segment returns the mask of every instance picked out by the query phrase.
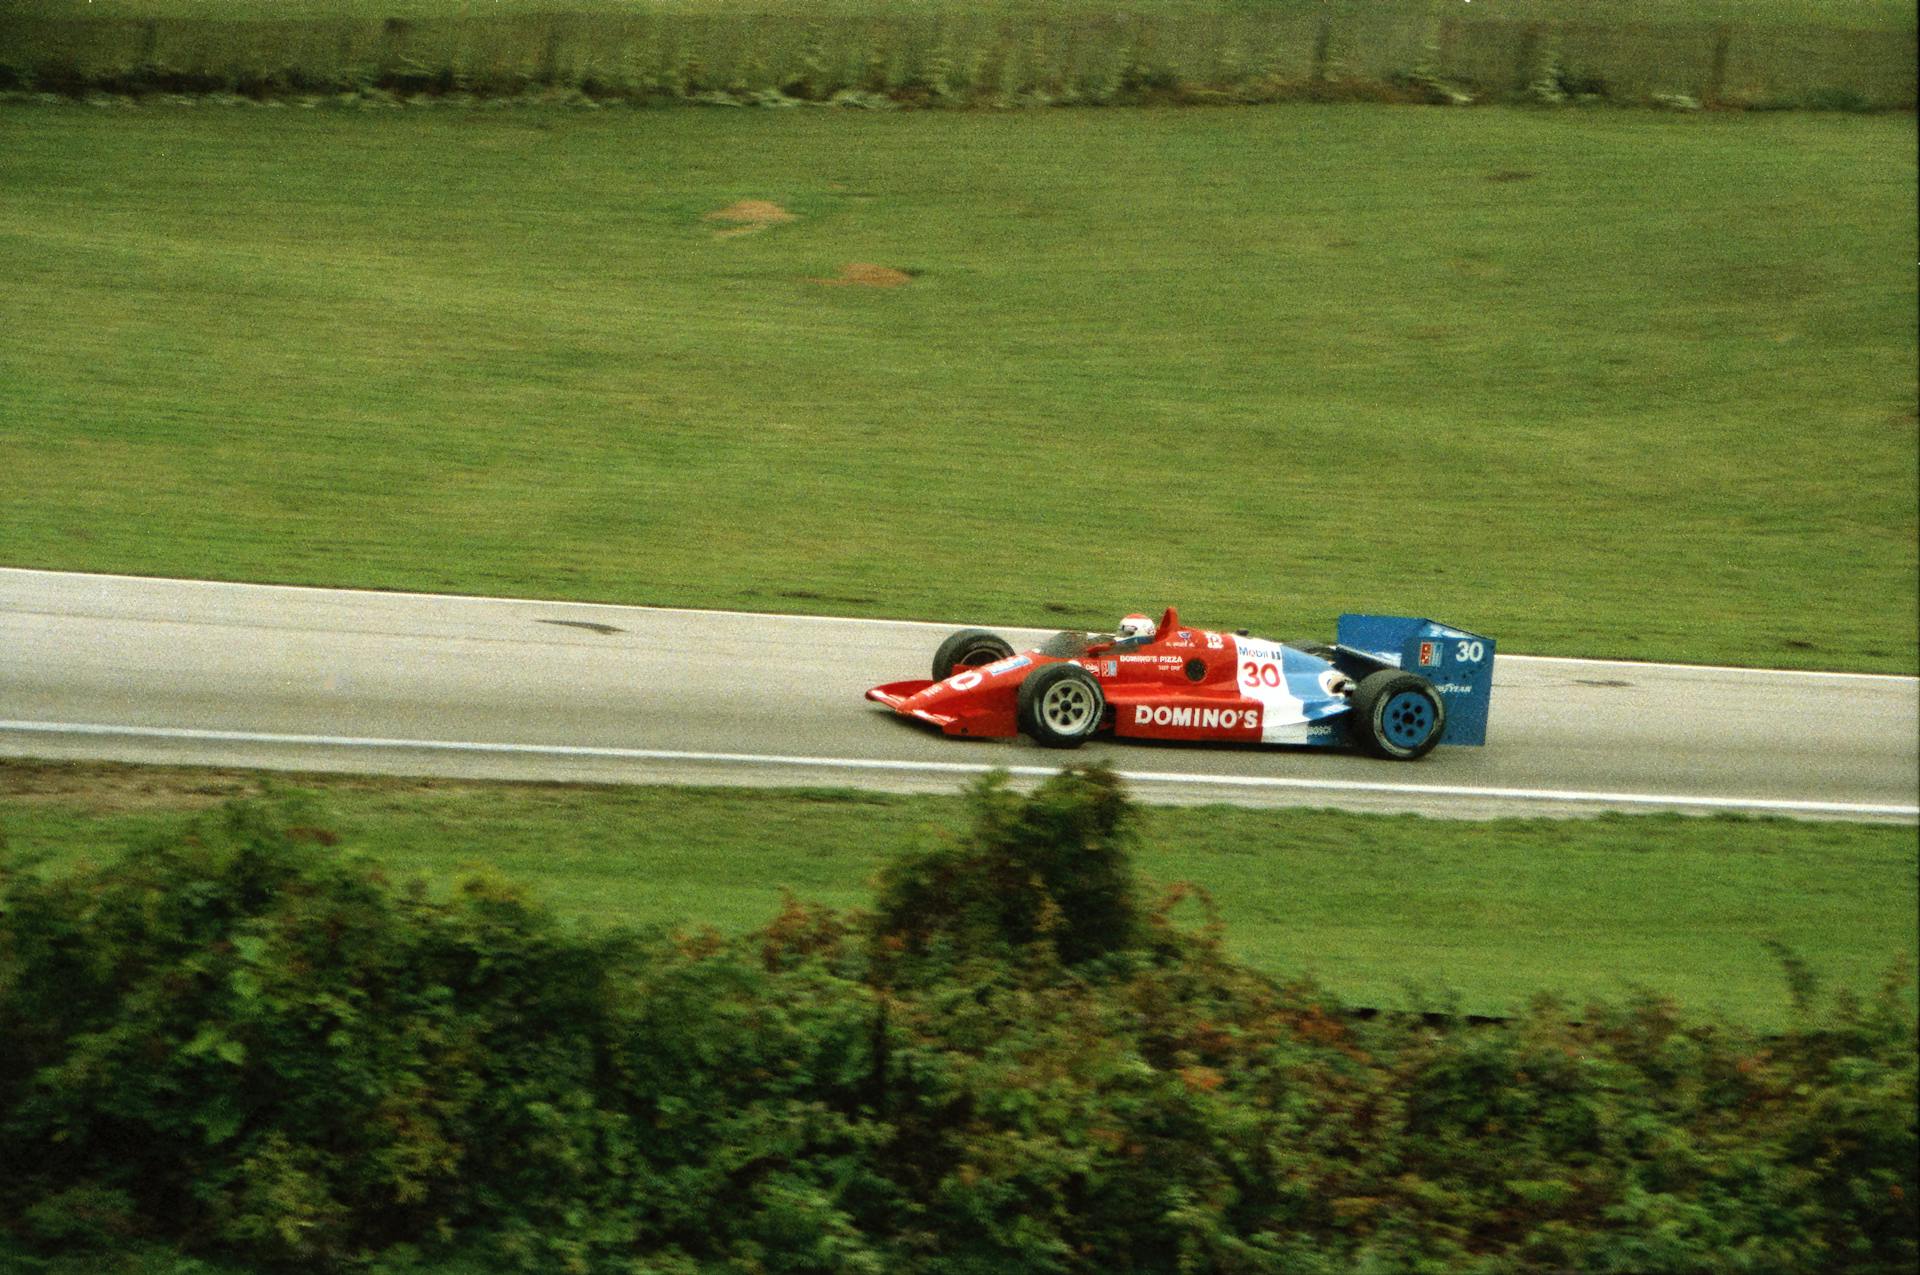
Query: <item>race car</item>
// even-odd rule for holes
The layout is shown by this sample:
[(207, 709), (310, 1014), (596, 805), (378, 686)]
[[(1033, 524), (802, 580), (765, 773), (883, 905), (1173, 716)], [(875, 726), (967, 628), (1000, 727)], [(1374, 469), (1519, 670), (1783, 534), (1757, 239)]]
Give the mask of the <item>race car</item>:
[(1156, 623), (1144, 613), (1127, 616), (1114, 633), (1063, 632), (1022, 654), (988, 629), (961, 629), (939, 644), (929, 678), (888, 683), (866, 691), (866, 698), (953, 736), (1011, 738), (1022, 732), (1044, 747), (1075, 748), (1103, 730), (1124, 738), (1357, 748), (1376, 757), (1412, 761), (1442, 744), (1480, 745), (1485, 743), (1495, 645), (1489, 638), (1422, 618), (1351, 614), (1340, 616), (1334, 644), (1288, 643), (1185, 626), (1171, 606)]

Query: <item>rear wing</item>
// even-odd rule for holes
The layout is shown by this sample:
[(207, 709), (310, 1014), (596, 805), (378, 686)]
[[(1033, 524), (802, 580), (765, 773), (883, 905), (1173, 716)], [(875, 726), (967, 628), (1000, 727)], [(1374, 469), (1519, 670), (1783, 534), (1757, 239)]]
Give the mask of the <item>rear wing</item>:
[(1446, 722), (1442, 744), (1484, 745), (1489, 712), (1495, 647), (1495, 640), (1423, 618), (1352, 614), (1339, 616), (1336, 640), (1339, 645), (1385, 665), (1428, 677), (1445, 702)]

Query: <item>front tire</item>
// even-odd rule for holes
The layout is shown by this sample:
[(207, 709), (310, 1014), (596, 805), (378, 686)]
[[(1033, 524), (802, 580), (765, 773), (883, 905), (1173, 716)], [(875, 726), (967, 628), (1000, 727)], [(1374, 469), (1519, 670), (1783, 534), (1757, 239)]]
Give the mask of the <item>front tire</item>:
[(1392, 760), (1416, 760), (1436, 748), (1445, 729), (1445, 703), (1426, 677), (1386, 668), (1364, 677), (1352, 695), (1349, 732), (1356, 746), (1374, 756)]
[(965, 629), (950, 635), (937, 649), (931, 666), (934, 681), (944, 681), (963, 668), (984, 666), (1013, 655), (1012, 646), (993, 632), (981, 629)]
[(1058, 663), (1043, 666), (1023, 680), (1018, 695), (1018, 719), (1021, 729), (1042, 746), (1057, 748), (1076, 748), (1097, 731), (1105, 714), (1104, 694), (1095, 678), (1076, 663)]

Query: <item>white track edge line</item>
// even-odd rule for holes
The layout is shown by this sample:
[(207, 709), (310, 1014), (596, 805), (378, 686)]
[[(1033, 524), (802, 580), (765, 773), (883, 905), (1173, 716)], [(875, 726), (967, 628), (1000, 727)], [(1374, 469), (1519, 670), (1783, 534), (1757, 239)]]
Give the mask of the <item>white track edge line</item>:
[[(813, 757), (586, 746), (286, 734), (201, 729), (0, 720), (0, 733), (57, 734), (296, 746), (662, 761), (806, 768), (979, 775), (998, 770), (1024, 777), (1047, 777), (1057, 768), (1037, 766), (993, 766), (975, 763)], [(1118, 771), (1120, 777), (1132, 782), (1181, 786), (1375, 793), (1413, 797), (1454, 797), (1549, 802), (1920, 818), (1920, 807), (1768, 798), (1744, 798), (1525, 789), (1254, 776), (1210, 776), (1176, 772)]]
[[(0, 576), (7, 573), (259, 590), (293, 590), (315, 593), (337, 593), (382, 598), (475, 602), (587, 609), (807, 621), (840, 624), (927, 628), (945, 631), (971, 626), (966, 622), (830, 616), (802, 613), (745, 611), (714, 608), (680, 608), (621, 603), (390, 590), (355, 589), (330, 586), (228, 581), (86, 572), (63, 572), (34, 568), (0, 566)], [(1715, 665), (1532, 655), (1504, 652), (1497, 655), (1498, 660), (1606, 667), (1651, 669), (1793, 677), (1920, 682), (1916, 675)], [(1021, 632), (1048, 632), (1025, 625), (998, 625), (982, 622), (979, 626)]]

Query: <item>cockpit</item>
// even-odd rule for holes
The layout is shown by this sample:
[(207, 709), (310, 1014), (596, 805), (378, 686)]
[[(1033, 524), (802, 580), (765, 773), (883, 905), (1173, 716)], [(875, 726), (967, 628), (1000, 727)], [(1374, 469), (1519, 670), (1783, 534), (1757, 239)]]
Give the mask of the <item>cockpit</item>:
[(1153, 642), (1158, 628), (1151, 618), (1140, 612), (1123, 617), (1116, 632), (1111, 633), (1070, 630), (1056, 633), (1038, 648), (1041, 654), (1064, 659), (1078, 659), (1089, 655), (1130, 650)]

